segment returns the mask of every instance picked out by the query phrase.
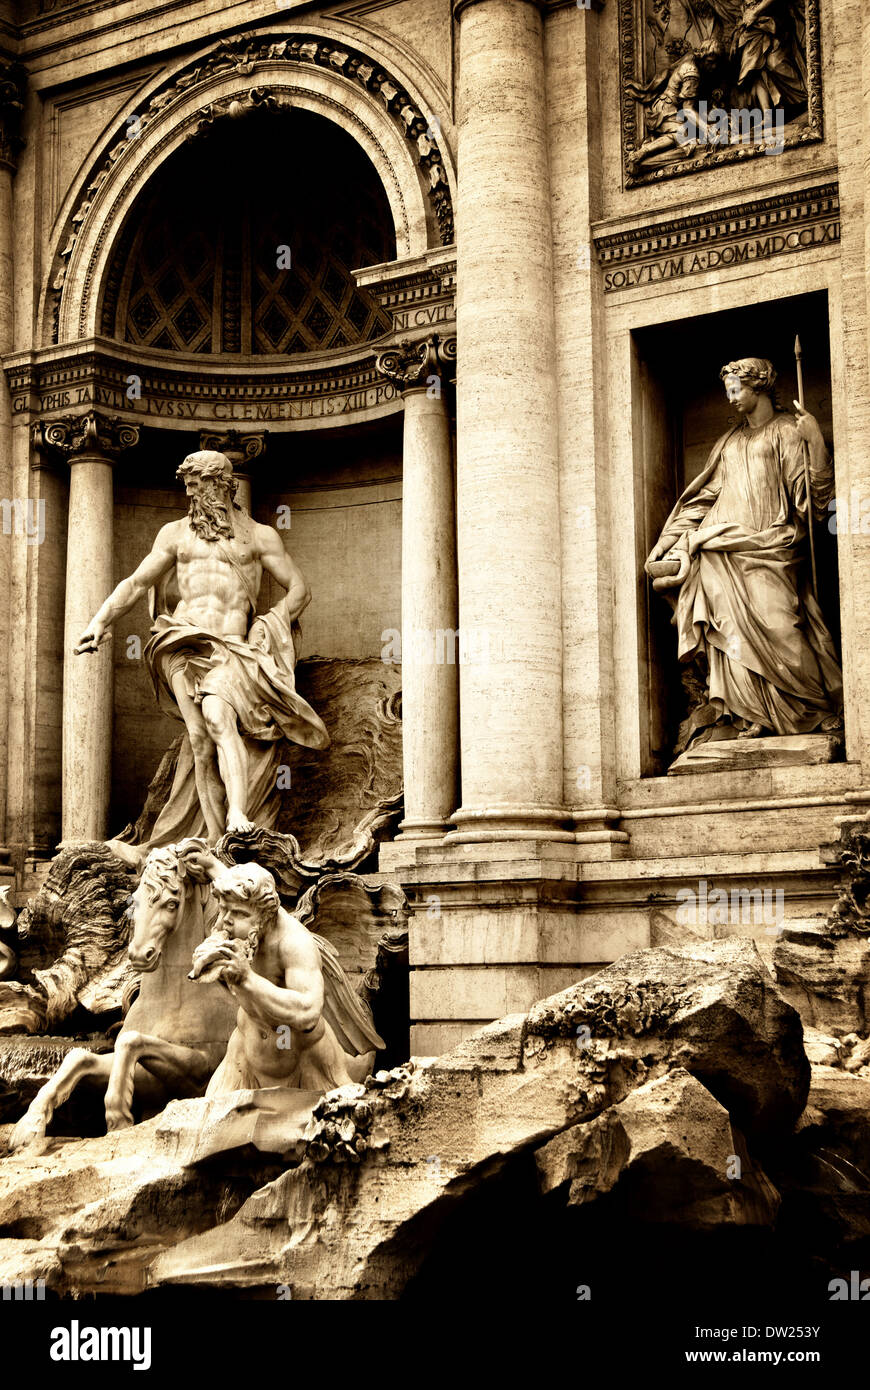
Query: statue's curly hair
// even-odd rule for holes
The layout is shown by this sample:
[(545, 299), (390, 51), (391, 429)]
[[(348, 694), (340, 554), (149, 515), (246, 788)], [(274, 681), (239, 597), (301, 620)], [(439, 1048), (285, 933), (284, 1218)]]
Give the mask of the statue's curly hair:
[(241, 903), (249, 903), (255, 906), (263, 905), (277, 912), (281, 904), (273, 875), (262, 866), (255, 863), (246, 863), (227, 868), (212, 880), (213, 890), (218, 897)]
[(203, 479), (218, 479), (229, 489), (234, 499), (238, 485), (238, 481), (229, 458), (220, 452), (209, 450), (201, 450), (187, 455), (176, 471), (176, 477), (183, 481), (191, 476)]
[(720, 379), (724, 381), (729, 376), (736, 376), (743, 382), (747, 382), (757, 391), (773, 397), (777, 374), (771, 360), (752, 357), (731, 361), (721, 368)]

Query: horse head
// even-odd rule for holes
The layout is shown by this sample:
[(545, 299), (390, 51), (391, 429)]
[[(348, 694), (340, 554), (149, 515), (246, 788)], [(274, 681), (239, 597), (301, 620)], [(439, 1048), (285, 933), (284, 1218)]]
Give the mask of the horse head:
[(181, 845), (170, 845), (152, 850), (145, 861), (139, 883), (131, 899), (132, 932), (128, 952), (130, 962), (137, 971), (150, 974), (158, 968), (164, 948), (184, 915), (189, 895), (197, 889), (197, 881), (188, 870), (184, 851), (200, 843), (189, 839)]

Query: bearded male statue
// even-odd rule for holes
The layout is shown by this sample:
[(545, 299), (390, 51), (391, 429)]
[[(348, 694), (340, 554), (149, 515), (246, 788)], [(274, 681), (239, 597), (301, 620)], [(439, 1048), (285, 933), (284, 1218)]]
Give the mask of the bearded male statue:
[[(312, 708), (296, 693), (294, 673), (298, 618), (311, 599), (309, 587), (274, 528), (258, 523), (234, 502), (237, 485), (229, 458), (215, 451), (200, 451), (187, 456), (177, 471), (190, 499), (188, 516), (161, 527), (149, 556), (109, 596), (80, 638), (75, 654), (93, 653), (108, 636), (112, 624), (148, 592), (153, 631), (144, 653), (160, 707), (185, 724), (186, 733), (168, 800), (154, 825), (148, 848), (203, 835), (213, 845), (225, 831), (245, 832), (257, 824), (271, 829), (277, 816), (277, 776), (282, 738), (318, 750), (329, 745), (327, 729)], [(269, 612), (256, 617), (258, 593), (264, 569), (288, 592)]]
[(645, 565), (655, 589), (666, 591), (674, 608), (679, 660), (695, 674), (695, 699), (683, 742), (828, 732), (841, 727), (842, 675), (831, 636), (810, 583), (808, 529), (825, 516), (833, 491), (833, 467), (817, 420), (795, 400), (796, 417), (775, 407), (773, 396), (776, 373), (770, 360), (749, 357), (728, 363), (720, 372), (727, 396), (740, 422), (719, 438), (705, 467), (678, 499)]

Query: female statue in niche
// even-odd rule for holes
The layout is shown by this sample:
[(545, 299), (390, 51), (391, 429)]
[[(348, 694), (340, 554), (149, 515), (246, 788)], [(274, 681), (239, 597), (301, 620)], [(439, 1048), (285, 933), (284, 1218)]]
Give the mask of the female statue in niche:
[(682, 493), (647, 561), (654, 589), (667, 591), (674, 608), (679, 660), (687, 667), (691, 706), (679, 745), (713, 739), (830, 732), (841, 727), (842, 675), (832, 640), (810, 582), (807, 549), (810, 505), (816, 520), (825, 516), (833, 491), (833, 467), (817, 420), (795, 401), (796, 417), (774, 406), (775, 369), (767, 359), (747, 358), (728, 363), (720, 372), (728, 399), (741, 421), (718, 440), (703, 471)]

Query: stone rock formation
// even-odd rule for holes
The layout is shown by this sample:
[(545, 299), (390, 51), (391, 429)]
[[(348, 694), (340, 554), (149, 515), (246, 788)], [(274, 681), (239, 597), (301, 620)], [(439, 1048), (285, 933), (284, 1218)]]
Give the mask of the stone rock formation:
[(295, 1299), (399, 1298), (417, 1276), (444, 1220), (517, 1163), (534, 1157), (542, 1197), (562, 1189), (568, 1203), (593, 1202), (627, 1185), (664, 1193), (665, 1210), (680, 1215), (675, 1184), (692, 1184), (681, 1218), (705, 1229), (720, 1223), (772, 1224), (779, 1194), (755, 1155), (789, 1140), (804, 1109), (811, 1079), (798, 1014), (780, 998), (752, 942), (732, 939), (635, 953), (521, 1014), (491, 1024), (439, 1059), (419, 1059), (317, 1098), (276, 1101), (271, 1090), (171, 1103), (157, 1119), (103, 1139), (61, 1143), (25, 1163), (13, 1156), (0, 1162), (0, 1275), (19, 1278), (37, 1262), (50, 1286), (61, 1292), (131, 1291), (163, 1285), (226, 1286), (260, 1292), (284, 1285)]

